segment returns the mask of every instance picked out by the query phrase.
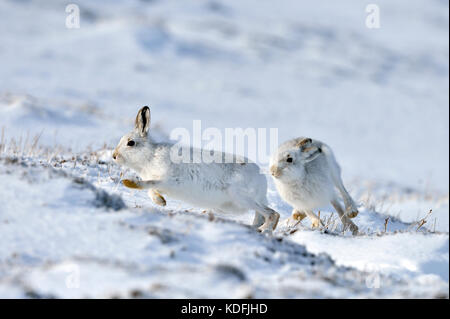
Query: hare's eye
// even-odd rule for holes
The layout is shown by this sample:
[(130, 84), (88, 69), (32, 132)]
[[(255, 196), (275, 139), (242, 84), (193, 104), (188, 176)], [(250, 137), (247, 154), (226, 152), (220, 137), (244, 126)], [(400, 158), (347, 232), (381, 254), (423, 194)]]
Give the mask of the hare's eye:
[(128, 140), (127, 146), (134, 146), (135, 145), (135, 141), (131, 140), (129, 142)]
[(290, 157), (285, 160), (289, 163), (292, 163), (293, 161), (294, 160)]

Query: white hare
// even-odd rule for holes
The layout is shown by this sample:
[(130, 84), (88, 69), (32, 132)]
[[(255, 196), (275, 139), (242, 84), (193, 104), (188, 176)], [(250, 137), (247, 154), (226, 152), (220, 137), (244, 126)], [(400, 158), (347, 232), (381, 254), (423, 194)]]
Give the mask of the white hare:
[[(124, 185), (131, 188), (144, 189), (149, 189), (149, 195), (155, 203), (162, 206), (167, 205), (163, 195), (187, 202), (199, 207), (223, 212), (242, 213), (254, 209), (255, 215), (253, 225), (261, 231), (272, 231), (277, 225), (279, 218), (279, 214), (267, 206), (267, 181), (265, 176), (260, 173), (259, 168), (256, 164), (247, 162), (219, 163), (179, 163), (171, 160), (171, 151), (174, 145), (169, 143), (155, 143), (148, 134), (150, 122), (150, 109), (146, 106), (138, 111), (135, 123), (135, 129), (122, 137), (113, 154), (113, 160), (136, 171), (143, 181), (122, 180)], [(190, 152), (199, 151), (191, 148)], [(221, 153), (223, 160), (226, 153)]]
[[(301, 220), (307, 216), (311, 219), (313, 228), (319, 226), (321, 222), (319, 218), (314, 214), (313, 210), (331, 204), (336, 210), (345, 228), (349, 228), (355, 236), (358, 232), (358, 227), (349, 219), (356, 217), (358, 213), (357, 207), (345, 188), (341, 178), (341, 171), (330, 147), (319, 141), (308, 138), (301, 137), (284, 142), (271, 157), (270, 166), (270, 171), (273, 177), (277, 189), (281, 197), (294, 208), (293, 213), (293, 219)], [(339, 201), (338, 192), (340, 194), (345, 206), (345, 212)]]

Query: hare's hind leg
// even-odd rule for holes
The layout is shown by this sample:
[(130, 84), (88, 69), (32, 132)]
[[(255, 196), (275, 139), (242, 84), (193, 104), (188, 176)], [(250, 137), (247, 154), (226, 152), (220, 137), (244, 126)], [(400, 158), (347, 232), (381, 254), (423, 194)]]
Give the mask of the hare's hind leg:
[(164, 197), (156, 190), (154, 189), (150, 189), (148, 192), (149, 197), (150, 197), (155, 204), (161, 206), (166, 206), (166, 201)]
[(337, 174), (333, 179), (336, 187), (337, 187), (343, 198), (345, 206), (346, 214), (349, 218), (355, 218), (358, 214), (359, 212), (353, 200), (344, 186), (341, 177)]
[[(262, 232), (269, 231), (274, 231), (277, 226), (280, 216), (277, 212), (267, 206), (268, 205), (258, 203), (251, 199), (243, 199), (243, 203), (245, 201), (247, 208), (255, 210), (255, 216), (254, 225), (256, 220), (259, 223), (264, 222), (257, 229)], [(261, 217), (257, 216), (260, 215)]]
[(353, 200), (348, 192), (344, 186), (341, 176), (341, 170), (331, 150), (327, 146), (322, 146), (323, 150), (325, 151), (330, 168), (331, 177), (333, 182), (335, 186), (339, 191), (344, 201), (345, 207), (345, 213), (349, 218), (353, 218), (357, 216), (359, 212)]
[[(267, 231), (271, 231), (275, 229), (278, 223), (280, 217), (279, 213), (278, 213), (264, 204), (261, 204), (250, 198), (240, 198), (238, 201), (245, 205), (249, 209), (255, 210), (255, 219), (253, 223), (254, 226), (258, 227), (258, 230), (262, 232)], [(262, 223), (258, 226), (256, 225)]]
[(359, 213), (358, 209), (355, 204), (353, 200), (345, 188), (342, 181), (340, 177), (338, 177), (337, 182), (335, 182), (336, 187), (337, 187), (341, 194), (343, 198), (345, 206), (346, 216), (349, 218), (355, 218)]
[(259, 213), (264, 216), (265, 222), (257, 229), (262, 232), (267, 231), (274, 231), (277, 226), (280, 216), (277, 212), (265, 205), (255, 203), (257, 207), (256, 209), (258, 213)]
[(358, 229), (357, 225), (352, 222), (349, 217), (345, 214), (344, 210), (338, 201), (336, 199), (331, 201), (332, 206), (335, 208), (344, 226), (344, 229), (349, 228), (353, 235), (357, 235), (358, 233)]
[(239, 190), (231, 188), (228, 192), (231, 198), (235, 201), (237, 205), (242, 207), (248, 210), (255, 210), (255, 218), (253, 224), (255, 226), (262, 221), (260, 215), (265, 219), (261, 226), (258, 227), (258, 230), (262, 232), (267, 231), (265, 230), (271, 231), (275, 229), (278, 223), (280, 215), (275, 211), (268, 207), (264, 199), (260, 200), (264, 203), (261, 203), (256, 200), (250, 195), (243, 193)]
[(254, 219), (252, 225), (253, 227), (258, 228), (264, 224), (265, 220), (264, 216), (257, 211), (255, 211), (255, 214)]

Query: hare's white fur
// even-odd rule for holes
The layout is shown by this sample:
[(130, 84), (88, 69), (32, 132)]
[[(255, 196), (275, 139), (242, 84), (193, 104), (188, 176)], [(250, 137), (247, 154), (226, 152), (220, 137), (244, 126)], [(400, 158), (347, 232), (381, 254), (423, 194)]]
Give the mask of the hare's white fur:
[[(247, 162), (219, 163), (177, 163), (171, 160), (171, 150), (174, 144), (166, 143), (155, 143), (148, 134), (150, 119), (150, 111), (148, 107), (143, 107), (138, 113), (134, 130), (122, 137), (113, 154), (115, 161), (136, 171), (143, 181), (128, 181), (123, 185), (131, 185), (136, 188), (143, 189), (149, 189), (149, 195), (157, 205), (165, 205), (164, 195), (180, 200), (202, 208), (216, 210), (221, 212), (242, 213), (251, 210), (255, 210), (254, 226), (263, 231), (272, 231), (276, 226), (280, 215), (266, 205), (267, 181), (265, 176), (261, 174), (259, 168), (256, 164)], [(128, 145), (131, 140), (134, 145)], [(224, 153), (221, 158), (226, 158)], [(194, 149), (188, 150), (193, 153)]]
[[(330, 147), (322, 142), (308, 138), (301, 137), (284, 142), (271, 157), (270, 168), (277, 189), (281, 197), (294, 208), (293, 212), (293, 216), (298, 219), (302, 219), (307, 216), (312, 220), (313, 227), (318, 227), (320, 222), (319, 218), (312, 211), (323, 206), (327, 206), (331, 203), (338, 213), (343, 224), (351, 230), (353, 234), (357, 234), (359, 228), (349, 219), (356, 217), (358, 213), (358, 209), (343, 184), (341, 177), (341, 170)], [(342, 198), (345, 206), (345, 211), (339, 202), (339, 198)]]

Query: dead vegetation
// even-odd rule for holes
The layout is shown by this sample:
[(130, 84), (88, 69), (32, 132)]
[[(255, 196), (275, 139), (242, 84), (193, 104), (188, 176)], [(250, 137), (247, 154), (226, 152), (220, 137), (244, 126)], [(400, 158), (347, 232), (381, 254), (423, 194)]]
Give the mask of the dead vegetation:
[[(5, 164), (18, 165), (34, 165), (39, 164), (61, 170), (67, 173), (73, 168), (77, 168), (81, 171), (91, 169), (97, 170), (97, 183), (108, 182), (115, 182), (115, 191), (119, 187), (120, 182), (129, 171), (119, 171), (113, 169), (114, 163), (102, 159), (112, 151), (105, 145), (99, 150), (88, 149), (85, 153), (74, 154), (71, 149), (60, 146), (50, 147), (41, 145), (40, 140), (43, 132), (32, 137), (27, 134), (25, 138), (11, 139), (6, 138), (5, 128), (3, 126), (0, 137), (0, 158)], [(380, 225), (381, 229), (377, 230), (360, 227), (358, 236), (381, 236), (407, 232), (442, 233), (436, 231), (436, 217), (431, 227), (424, 227), (428, 223), (429, 225), (433, 212), (431, 208), (426, 215), (411, 223), (405, 223), (405, 229), (388, 231), (392, 222), (402, 223), (390, 210), (390, 200), (394, 199), (398, 200), (398, 194), (390, 196), (374, 196), (370, 187), (361, 198), (364, 208), (377, 214), (383, 219), (384, 223)], [(317, 230), (325, 234), (344, 235), (348, 229), (342, 225), (338, 216), (335, 212), (323, 215), (319, 210), (320, 225)], [(119, 210), (125, 207), (123, 201), (113, 197), (91, 184), (96, 193), (96, 206), (115, 210)], [(306, 228), (302, 223), (305, 219), (300, 216), (291, 216), (295, 223), (291, 224), (285, 234), (289, 235)], [(214, 221), (218, 218), (212, 212), (208, 212), (207, 217), (210, 221)], [(74, 177), (74, 183), (85, 183), (82, 178)], [(27, 158), (39, 159), (35, 161), (26, 162)], [(407, 191), (408, 196), (412, 196), (412, 191)]]
[[(425, 234), (448, 234), (448, 232), (442, 232), (436, 231), (436, 219), (435, 217), (433, 227), (428, 228), (422, 227), (427, 223), (431, 216), (433, 211), (430, 209), (428, 213), (424, 217), (413, 223), (405, 223), (392, 216), (388, 216), (375, 212), (371, 213), (380, 215), (380, 219), (383, 219), (382, 229), (379, 230), (367, 228), (360, 228), (359, 232), (357, 236), (375, 236), (379, 237), (389, 235), (393, 235), (403, 233), (419, 232)], [(301, 223), (306, 219), (296, 219), (294, 215), (286, 221), (286, 227), (282, 232), (288, 236), (293, 234), (300, 230), (309, 230), (318, 231), (322, 233), (330, 235), (343, 236), (345, 235), (348, 229), (341, 224), (338, 216), (334, 212), (320, 219), (321, 224), (319, 228), (313, 229)], [(396, 229), (389, 231), (389, 222), (400, 223), (404, 225), (404, 229)], [(320, 217), (320, 211), (317, 215)]]

